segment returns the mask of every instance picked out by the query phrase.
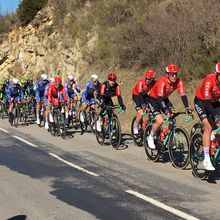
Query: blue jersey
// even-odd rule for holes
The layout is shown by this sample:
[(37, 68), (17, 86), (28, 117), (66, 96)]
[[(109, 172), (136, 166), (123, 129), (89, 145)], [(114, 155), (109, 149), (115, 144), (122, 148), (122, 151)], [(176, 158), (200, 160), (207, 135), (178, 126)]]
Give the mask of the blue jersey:
[(64, 86), (65, 87), (65, 91), (68, 98), (74, 98), (72, 97), (76, 96), (75, 89), (79, 94), (81, 90), (80, 89), (77, 83), (76, 82), (72, 85), (68, 82), (66, 82)]
[(8, 87), (8, 93), (7, 95), (9, 99), (14, 98), (18, 98), (18, 97), (22, 99), (23, 101), (24, 97), (24, 93), (20, 85), (18, 84), (10, 84)]
[(43, 82), (43, 80), (37, 80), (36, 85), (36, 92), (44, 93), (46, 85), (50, 82), (48, 81)]
[(95, 87), (92, 83), (92, 81), (88, 81), (85, 85), (83, 92), (85, 94), (92, 94), (96, 91), (99, 91), (101, 84), (99, 81)]

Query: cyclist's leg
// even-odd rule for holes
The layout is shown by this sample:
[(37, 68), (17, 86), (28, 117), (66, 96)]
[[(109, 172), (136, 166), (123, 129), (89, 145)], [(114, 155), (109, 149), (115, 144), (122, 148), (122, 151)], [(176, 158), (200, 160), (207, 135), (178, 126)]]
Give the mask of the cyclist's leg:
[(39, 124), (40, 124), (40, 120), (39, 116), (41, 105), (41, 99), (43, 98), (43, 94), (42, 94), (38, 91), (36, 91), (36, 116), (37, 118), (36, 123)]
[(208, 170), (213, 170), (216, 169), (212, 166), (210, 158), (210, 142), (212, 129), (212, 125), (213, 123), (211, 118), (209, 117), (208, 112), (205, 107), (204, 102), (196, 98), (195, 98), (194, 102), (195, 106), (195, 109), (199, 117), (202, 122), (204, 131), (203, 134), (203, 144), (204, 158), (203, 163), (204, 167)]

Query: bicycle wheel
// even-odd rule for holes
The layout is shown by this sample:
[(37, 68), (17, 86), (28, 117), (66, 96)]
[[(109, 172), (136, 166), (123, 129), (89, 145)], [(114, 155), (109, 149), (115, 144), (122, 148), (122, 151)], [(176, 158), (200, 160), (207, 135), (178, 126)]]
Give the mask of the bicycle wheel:
[(205, 179), (208, 176), (209, 172), (203, 167), (202, 162), (204, 158), (203, 145), (203, 138), (201, 133), (196, 133), (192, 136), (190, 144), (190, 161), (193, 175), (197, 178), (201, 179), (201, 180)]
[(94, 134), (96, 129), (95, 128), (95, 124), (97, 119), (97, 115), (95, 111), (91, 111), (89, 115), (89, 123), (92, 131)]
[(183, 169), (187, 167), (189, 163), (189, 141), (187, 133), (184, 128), (179, 127), (175, 127), (174, 131), (171, 133), (169, 138), (168, 145), (168, 149), (170, 158), (173, 165), (175, 167), (179, 169)]
[(145, 130), (143, 136), (143, 142), (145, 150), (145, 152), (147, 156), (147, 157), (150, 161), (154, 161), (154, 162), (158, 161), (159, 158), (163, 151), (162, 149), (164, 148), (163, 144), (158, 140), (154, 140), (154, 141), (156, 148), (157, 149), (153, 149), (149, 148), (147, 138), (149, 135), (152, 128), (152, 124), (149, 125), (148, 124)]
[(19, 114), (20, 114), (18, 109), (19, 108), (15, 107), (14, 112), (13, 123), (16, 128), (18, 126), (19, 118)]
[(87, 115), (85, 112), (84, 117), (84, 121), (83, 123), (80, 119), (80, 115), (83, 114), (80, 112), (82, 112), (80, 109), (79, 115), (80, 129), (81, 127), (82, 134), (87, 131), (87, 123), (88, 125), (87, 120)]
[(199, 123), (194, 124), (190, 132), (190, 140), (194, 134), (197, 133), (203, 133), (203, 127), (202, 123), (199, 122)]
[(118, 119), (117, 116), (113, 116), (111, 120), (110, 129), (110, 142), (112, 146), (114, 149), (118, 149), (120, 147), (121, 143), (122, 136), (121, 133), (121, 127)]
[(106, 134), (105, 129), (103, 125), (103, 122), (102, 124), (100, 133), (97, 129), (97, 122), (96, 120), (95, 127), (96, 125), (95, 133), (97, 142), (101, 145), (103, 145), (105, 141), (105, 138)]
[(55, 136), (56, 134), (56, 126), (54, 122), (50, 122), (49, 125), (49, 130), (52, 136)]
[(58, 129), (59, 135), (63, 138), (61, 139), (65, 139), (67, 131), (66, 133), (65, 121), (65, 117), (64, 114), (60, 113), (58, 116)]
[(131, 128), (131, 133), (134, 143), (138, 146), (143, 146), (143, 136), (142, 123), (142, 119), (141, 122), (139, 124), (138, 130), (138, 134), (134, 134), (134, 128), (133, 130), (134, 126), (134, 123), (136, 119), (136, 117), (134, 117), (132, 121)]

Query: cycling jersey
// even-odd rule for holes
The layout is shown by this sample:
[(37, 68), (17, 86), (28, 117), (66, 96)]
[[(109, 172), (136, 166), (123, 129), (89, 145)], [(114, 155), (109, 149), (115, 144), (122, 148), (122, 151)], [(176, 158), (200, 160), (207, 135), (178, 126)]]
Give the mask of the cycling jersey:
[(140, 78), (136, 83), (135, 87), (132, 90), (132, 94), (136, 95), (136, 96), (140, 94), (141, 93), (143, 93), (143, 95), (147, 95), (151, 89), (152, 89), (156, 82), (155, 80), (148, 85), (146, 83), (146, 79), (144, 78)]
[(197, 89), (195, 93), (195, 96), (199, 99), (203, 101), (207, 99), (212, 100), (210, 101), (215, 102), (219, 100), (220, 96), (220, 89), (217, 84), (216, 79), (216, 74), (214, 73), (210, 73), (212, 74), (208, 74), (203, 81), (203, 82)]
[(45, 81), (45, 82), (42, 80), (38, 80), (36, 83), (36, 101), (38, 104), (43, 97), (44, 97), (44, 93), (46, 85), (50, 82), (49, 81)]
[(70, 84), (70, 82), (66, 82), (65, 84), (65, 88), (66, 94), (68, 98), (73, 98), (77, 95), (75, 91), (75, 90), (79, 93), (80, 93), (80, 89), (77, 83), (75, 81), (73, 85)]
[(176, 79), (176, 82), (172, 83), (170, 83), (168, 78), (167, 76), (163, 76), (159, 78), (152, 89), (150, 91), (150, 96), (154, 98), (155, 99), (159, 98), (157, 97), (159, 96), (164, 98), (168, 98), (172, 93), (174, 91), (177, 89), (178, 89), (178, 93), (182, 96), (186, 95), (185, 94), (185, 91), (182, 80), (179, 78)]
[(101, 86), (100, 91), (100, 95), (105, 97), (109, 97), (120, 96), (121, 94), (120, 88), (118, 84), (116, 82), (113, 87), (110, 86), (107, 80), (106, 82), (104, 82)]
[(14, 98), (15, 101), (19, 100), (23, 100), (24, 98), (24, 94), (20, 85), (18, 84), (10, 84), (8, 88), (8, 94), (7, 94), (10, 101), (11, 101), (11, 98)]
[(51, 102), (53, 102), (55, 99), (67, 101), (67, 99), (68, 99), (66, 95), (64, 86), (62, 85), (57, 88), (56, 88), (54, 84), (52, 82), (51, 86), (50, 84), (47, 91), (48, 99)]

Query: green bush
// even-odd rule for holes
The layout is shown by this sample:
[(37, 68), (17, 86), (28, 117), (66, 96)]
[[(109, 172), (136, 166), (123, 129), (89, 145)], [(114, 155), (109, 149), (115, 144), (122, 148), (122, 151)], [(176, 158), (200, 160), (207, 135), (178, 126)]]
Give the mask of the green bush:
[(39, 10), (40, 10), (45, 6), (48, 1), (49, 0), (23, 0), (19, 5), (18, 9), (17, 14), (22, 26), (25, 26), (29, 24), (34, 18)]

